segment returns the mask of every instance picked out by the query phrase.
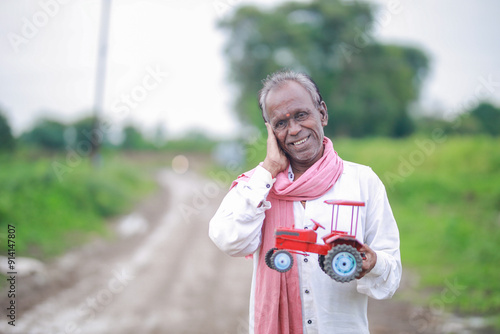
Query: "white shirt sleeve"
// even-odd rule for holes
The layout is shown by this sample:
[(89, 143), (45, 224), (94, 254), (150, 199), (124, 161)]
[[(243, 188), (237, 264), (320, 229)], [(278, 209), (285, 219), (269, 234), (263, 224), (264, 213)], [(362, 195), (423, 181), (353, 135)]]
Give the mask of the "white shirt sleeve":
[(209, 235), (213, 242), (224, 252), (232, 256), (246, 256), (255, 252), (259, 247), (261, 240), (261, 229), (265, 216), (265, 211), (271, 207), (271, 203), (265, 200), (275, 181), (267, 170), (258, 165), (248, 182), (243, 181), (239, 181), (237, 185), (230, 190), (223, 200), (219, 208), (209, 224)]
[(370, 186), (369, 185), (371, 195), (368, 202), (367, 211), (364, 242), (377, 253), (377, 261), (375, 267), (364, 277), (357, 281), (357, 288), (358, 292), (363, 293), (375, 299), (386, 299), (391, 298), (399, 286), (402, 270), (399, 246), (400, 246), (399, 235), (399, 231), (388, 200), (385, 188), (379, 178), (373, 173), (373, 177), (369, 180)]

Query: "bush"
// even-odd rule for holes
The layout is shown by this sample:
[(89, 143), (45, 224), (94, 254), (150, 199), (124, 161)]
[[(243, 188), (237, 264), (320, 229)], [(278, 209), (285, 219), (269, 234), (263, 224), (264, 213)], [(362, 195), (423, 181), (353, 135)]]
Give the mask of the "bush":
[(1, 111), (0, 112), (0, 152), (5, 151), (10, 152), (8, 151), (13, 151), (15, 147), (15, 140), (12, 134), (12, 132), (9, 124), (7, 118), (3, 115)]
[[(15, 225), (17, 231), (16, 250), (19, 255), (27, 255), (40, 258), (56, 255), (73, 246), (84, 242), (92, 235), (106, 233), (105, 219), (128, 210), (136, 200), (152, 189), (152, 183), (148, 176), (139, 170), (128, 167), (126, 163), (107, 161), (101, 169), (92, 170), (88, 165), (83, 163), (71, 173), (66, 174), (61, 182), (52, 170), (51, 159), (45, 158), (35, 161), (25, 158), (11, 158), (3, 157), (1, 162), (0, 180), (0, 228), (3, 232), (8, 224)], [(0, 234), (2, 245), (5, 241), (5, 234)]]

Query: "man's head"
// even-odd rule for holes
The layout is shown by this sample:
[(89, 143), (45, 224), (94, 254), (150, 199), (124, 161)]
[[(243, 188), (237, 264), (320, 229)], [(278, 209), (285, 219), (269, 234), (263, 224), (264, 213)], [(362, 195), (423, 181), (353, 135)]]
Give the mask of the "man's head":
[(258, 98), (259, 100), (259, 106), (262, 112), (262, 115), (265, 121), (268, 122), (266, 107), (266, 100), (267, 96), (271, 90), (278, 88), (284, 84), (290, 81), (294, 81), (298, 83), (305, 89), (308, 91), (316, 107), (318, 108), (323, 100), (318, 88), (316, 84), (311, 77), (305, 74), (291, 71), (279, 71), (267, 76), (267, 78), (263, 82), (263, 88), (259, 92)]
[(328, 117), (326, 104), (322, 99), (316, 84), (307, 75), (291, 72), (279, 72), (269, 76), (264, 82), (264, 86), (259, 93), (259, 102), (265, 121), (270, 124), (279, 145), (283, 150), (292, 164), (292, 168), (308, 168), (318, 160), (323, 155), (323, 127), (327, 125)]

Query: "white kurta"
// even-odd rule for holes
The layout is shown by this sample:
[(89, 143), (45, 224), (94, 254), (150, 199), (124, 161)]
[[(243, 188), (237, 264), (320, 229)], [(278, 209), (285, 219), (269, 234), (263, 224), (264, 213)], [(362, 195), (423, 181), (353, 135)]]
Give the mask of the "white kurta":
[[(377, 263), (371, 272), (361, 279), (345, 283), (338, 283), (325, 274), (318, 265), (318, 259), (316, 253), (309, 256), (296, 255), (300, 281), (304, 333), (343, 333), (368, 333), (367, 306), (368, 296), (377, 299), (386, 299), (392, 297), (399, 285), (402, 271), (399, 247), (399, 232), (383, 184), (371, 168), (350, 162), (344, 161), (344, 170), (332, 189), (318, 199), (307, 201), (305, 209), (300, 202), (294, 202), (295, 228), (313, 228), (312, 218), (326, 228), (318, 230), (318, 243), (323, 243), (321, 237), (332, 231), (332, 205), (325, 204), (324, 200), (348, 200), (365, 202), (366, 206), (360, 208), (358, 225), (356, 233), (358, 240), (372, 248), (377, 253)], [(270, 208), (270, 203), (266, 199), (275, 181), (267, 170), (259, 166), (248, 182), (241, 181), (227, 194), (210, 223), (209, 234), (214, 243), (223, 251), (232, 256), (245, 256), (260, 251), (261, 229), (265, 216), (265, 211)], [(253, 258), (254, 263), (250, 307), (250, 333), (254, 333), (253, 322), (255, 280), (258, 257), (258, 253)], [(349, 230), (351, 223), (351, 206), (348, 210), (340, 211), (338, 230)], [(290, 168), (289, 177), (293, 181), (293, 175)]]

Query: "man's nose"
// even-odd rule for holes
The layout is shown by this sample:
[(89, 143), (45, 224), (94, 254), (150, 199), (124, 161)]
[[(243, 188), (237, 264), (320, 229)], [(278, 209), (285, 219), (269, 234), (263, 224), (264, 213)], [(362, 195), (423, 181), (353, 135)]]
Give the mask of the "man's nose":
[(289, 135), (296, 135), (300, 132), (301, 128), (301, 126), (298, 122), (293, 119), (292, 118), (289, 122), (289, 127), (288, 132), (289, 130)]

